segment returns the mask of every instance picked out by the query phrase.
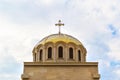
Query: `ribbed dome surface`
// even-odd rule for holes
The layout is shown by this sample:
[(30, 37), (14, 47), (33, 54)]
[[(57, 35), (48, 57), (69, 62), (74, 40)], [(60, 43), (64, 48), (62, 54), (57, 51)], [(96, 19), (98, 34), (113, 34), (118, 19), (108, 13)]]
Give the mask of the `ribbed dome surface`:
[(37, 45), (41, 44), (44, 45), (46, 43), (50, 42), (55, 43), (61, 41), (65, 42), (66, 43), (70, 43), (70, 42), (75, 44), (78, 45), (82, 45), (80, 41), (73, 37), (69, 35), (65, 34), (53, 34), (51, 35), (50, 35), (42, 39)]

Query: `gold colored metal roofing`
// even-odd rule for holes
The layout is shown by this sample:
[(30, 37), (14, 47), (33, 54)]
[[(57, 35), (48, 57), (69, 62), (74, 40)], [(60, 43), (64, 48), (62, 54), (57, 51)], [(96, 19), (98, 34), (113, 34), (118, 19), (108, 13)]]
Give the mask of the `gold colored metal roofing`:
[(65, 34), (53, 34), (51, 35), (46, 37), (41, 40), (37, 45), (41, 44), (44, 45), (46, 43), (50, 42), (55, 43), (61, 41), (65, 42), (66, 43), (70, 43), (71, 42), (77, 45), (82, 45), (80, 41), (73, 37), (69, 35)]

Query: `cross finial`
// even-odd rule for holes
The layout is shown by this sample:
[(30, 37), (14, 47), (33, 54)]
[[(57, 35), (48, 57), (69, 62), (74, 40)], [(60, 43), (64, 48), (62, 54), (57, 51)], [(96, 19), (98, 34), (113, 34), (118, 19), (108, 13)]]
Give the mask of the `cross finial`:
[(60, 27), (65, 25), (62, 23), (61, 24), (61, 20), (59, 20), (57, 24), (54, 25), (59, 27), (59, 33), (60, 35), (61, 31)]

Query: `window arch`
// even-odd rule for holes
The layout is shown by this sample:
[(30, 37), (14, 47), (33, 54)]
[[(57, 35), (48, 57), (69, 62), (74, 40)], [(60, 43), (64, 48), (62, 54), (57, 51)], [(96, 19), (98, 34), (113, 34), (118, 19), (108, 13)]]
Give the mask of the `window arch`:
[(50, 46), (48, 49), (48, 59), (52, 58), (52, 48)]
[(58, 48), (58, 58), (63, 58), (63, 48), (64, 47), (60, 46)]
[(78, 50), (78, 60), (81, 61), (81, 52), (82, 51)]
[(69, 48), (69, 58), (72, 59), (73, 59), (73, 48)]
[(39, 57), (40, 62), (42, 60), (43, 50), (40, 50)]

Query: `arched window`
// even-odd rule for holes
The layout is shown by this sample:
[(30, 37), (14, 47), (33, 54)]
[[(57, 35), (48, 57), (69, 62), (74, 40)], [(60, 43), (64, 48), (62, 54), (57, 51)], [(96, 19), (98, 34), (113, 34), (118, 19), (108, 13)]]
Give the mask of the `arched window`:
[(41, 49), (39, 55), (39, 59), (41, 62), (42, 58), (43, 52)]
[(79, 49), (78, 52), (78, 60), (81, 61), (81, 53)]
[(69, 58), (72, 59), (73, 59), (73, 48), (69, 48)]
[(63, 47), (61, 45), (58, 49), (58, 58), (63, 58)]
[(52, 48), (50, 46), (48, 49), (48, 59), (52, 58)]
[(36, 61), (36, 52), (34, 55), (34, 61)]

